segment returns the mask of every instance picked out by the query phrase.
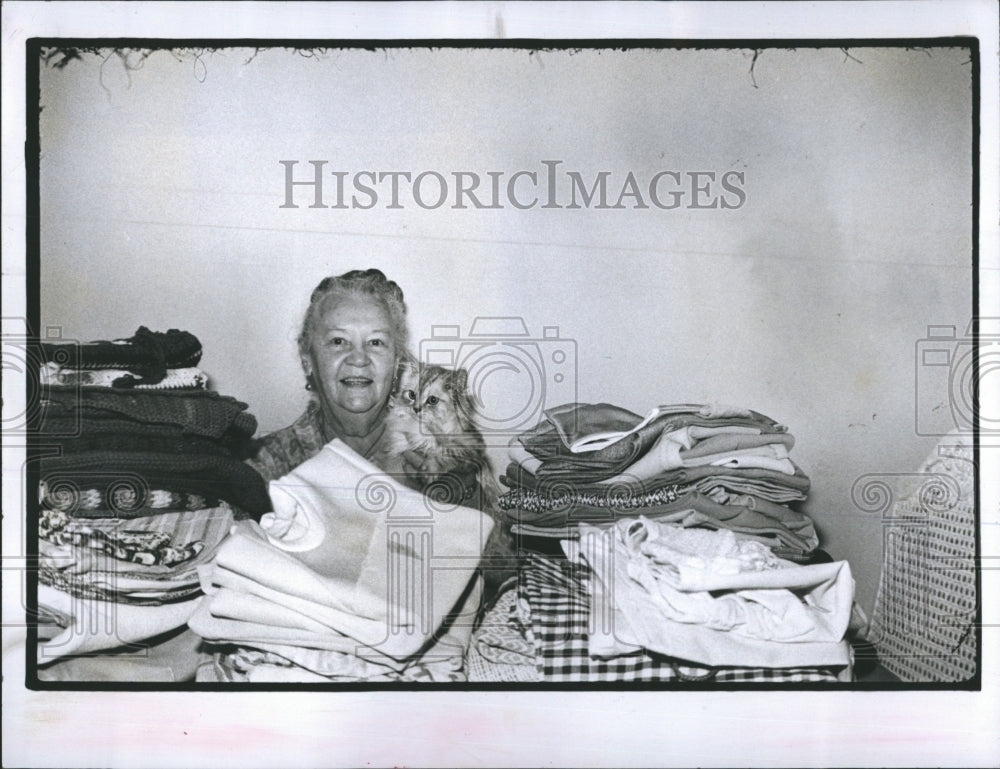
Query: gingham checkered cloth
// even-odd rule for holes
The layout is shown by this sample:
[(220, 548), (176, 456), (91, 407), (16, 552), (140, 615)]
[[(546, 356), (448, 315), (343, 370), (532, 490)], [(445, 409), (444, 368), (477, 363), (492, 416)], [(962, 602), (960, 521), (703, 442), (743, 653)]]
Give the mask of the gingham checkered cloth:
[(829, 682), (838, 680), (835, 670), (824, 668), (753, 669), (749, 668), (708, 668), (683, 664), (678, 660), (640, 650), (630, 654), (607, 659), (591, 658), (588, 652), (588, 633), (590, 599), (588, 594), (589, 570), (585, 565), (548, 558), (532, 553), (520, 571), (518, 595), (530, 604), (531, 627), (535, 642), (536, 662), (545, 682), (688, 681), (745, 682)]

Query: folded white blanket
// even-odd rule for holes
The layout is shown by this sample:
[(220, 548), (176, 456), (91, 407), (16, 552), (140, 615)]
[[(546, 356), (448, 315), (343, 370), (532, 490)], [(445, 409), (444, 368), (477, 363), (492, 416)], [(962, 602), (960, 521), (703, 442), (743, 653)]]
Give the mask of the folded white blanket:
[[(271, 482), (270, 491), (275, 512), (264, 516), (259, 526), (245, 520), (234, 526), (231, 536), (221, 545), (213, 563), (201, 573), (207, 603), (193, 620), (192, 628), (207, 637), (221, 637), (211, 626), (211, 618), (262, 624), (262, 613), (279, 611), (260, 603), (258, 598), (309, 619), (392, 658), (404, 659), (418, 652), (441, 625), (471, 582), (493, 523), (489, 517), (473, 509), (458, 506), (447, 509), (395, 481), (337, 439), (283, 478)], [(308, 633), (317, 631), (315, 625), (287, 624)], [(285, 631), (280, 641), (290, 642)], [(247, 606), (238, 606), (242, 595)]]

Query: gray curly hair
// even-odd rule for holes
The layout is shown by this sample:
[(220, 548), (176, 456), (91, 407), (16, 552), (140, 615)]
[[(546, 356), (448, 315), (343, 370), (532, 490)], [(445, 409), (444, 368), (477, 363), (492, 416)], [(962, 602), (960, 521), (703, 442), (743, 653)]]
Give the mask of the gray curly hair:
[(391, 325), (391, 334), (400, 356), (405, 356), (408, 350), (409, 338), (407, 322), (407, 310), (402, 290), (397, 283), (388, 279), (381, 270), (373, 268), (365, 270), (353, 270), (338, 276), (330, 276), (323, 279), (313, 290), (298, 339), (298, 347), (301, 358), (305, 358), (309, 352), (319, 309), (328, 296), (337, 295), (368, 298), (380, 302), (385, 308), (389, 316)]

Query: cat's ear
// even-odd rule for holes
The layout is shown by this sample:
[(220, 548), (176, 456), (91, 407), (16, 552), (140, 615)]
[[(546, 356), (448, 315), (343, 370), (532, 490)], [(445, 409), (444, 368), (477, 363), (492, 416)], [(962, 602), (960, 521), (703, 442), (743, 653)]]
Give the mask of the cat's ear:
[(453, 373), (450, 382), (453, 390), (458, 393), (463, 393), (467, 390), (468, 374), (467, 369), (461, 368), (456, 368)]
[(397, 369), (400, 370), (404, 369), (411, 370), (416, 370), (418, 366), (418, 359), (408, 350), (402, 350), (397, 361)]
[(397, 362), (396, 369), (392, 385), (392, 393), (397, 396), (401, 386), (407, 377), (417, 370), (417, 365), (416, 360), (408, 354), (403, 354)]

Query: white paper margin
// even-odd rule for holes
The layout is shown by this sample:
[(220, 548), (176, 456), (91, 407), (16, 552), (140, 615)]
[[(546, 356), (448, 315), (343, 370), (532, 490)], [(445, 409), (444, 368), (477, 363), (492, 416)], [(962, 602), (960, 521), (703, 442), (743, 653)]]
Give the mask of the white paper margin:
[[(22, 521), (12, 511), (19, 505), (23, 450), (5, 436), (3, 459), (3, 766), (143, 766), (714, 765), (744, 766), (823, 765), (1000, 765), (998, 569), (983, 574), (983, 650), (983, 692), (572, 692), (394, 692), (326, 693), (28, 692), (23, 685), (23, 634), (15, 625), (23, 614), (17, 570), (23, 562)], [(998, 55), (996, 3), (960, 2), (782, 3), (277, 3), (56, 3), (10, 2), (3, 4), (3, 136), (2, 225), (4, 318), (24, 316), (25, 163), (24, 42), (33, 36), (365, 39), (410, 38), (716, 38), (720, 39), (885, 38), (970, 35), (980, 38), (981, 76), (980, 315), (996, 315), (1000, 302), (998, 287)], [(1000, 554), (996, 456), (983, 455), (983, 555)], [(4, 374), (5, 411), (24, 390)]]

